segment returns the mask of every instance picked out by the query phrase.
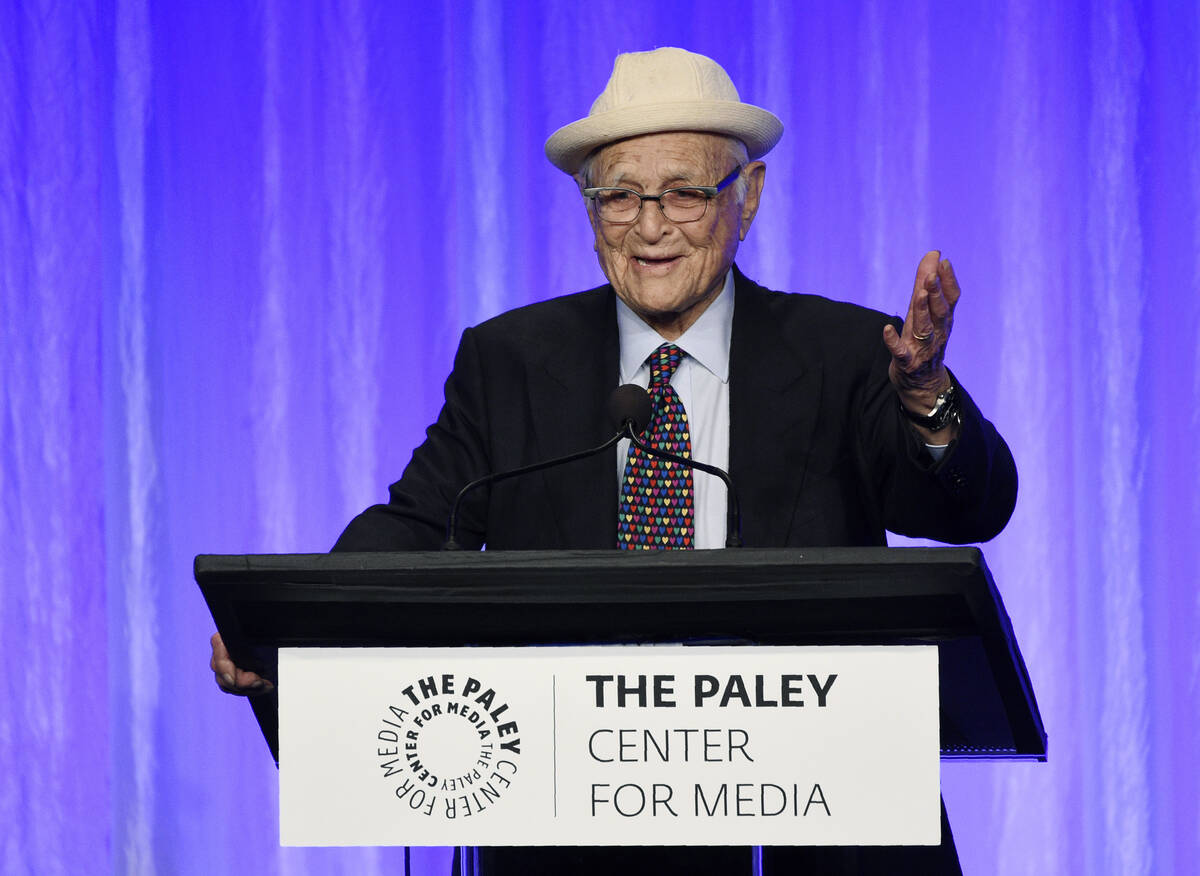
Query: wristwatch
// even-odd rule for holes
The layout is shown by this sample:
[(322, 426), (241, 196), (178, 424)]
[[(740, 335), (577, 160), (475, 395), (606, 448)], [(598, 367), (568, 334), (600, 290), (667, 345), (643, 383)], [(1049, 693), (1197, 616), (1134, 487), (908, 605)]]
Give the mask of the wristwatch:
[(911, 422), (932, 432), (940, 431), (952, 423), (957, 424), (961, 423), (960, 402), (957, 386), (952, 383), (950, 387), (943, 391), (937, 396), (935, 404), (931, 411), (926, 415), (917, 414), (911, 411), (901, 403), (900, 408), (903, 413)]

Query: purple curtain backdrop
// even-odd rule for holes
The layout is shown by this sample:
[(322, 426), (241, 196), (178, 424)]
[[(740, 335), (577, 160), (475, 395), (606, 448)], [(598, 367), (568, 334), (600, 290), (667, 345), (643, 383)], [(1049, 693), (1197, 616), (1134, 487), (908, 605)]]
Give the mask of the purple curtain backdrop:
[[(1048, 765), (945, 765), (943, 785), (967, 873), (1185, 873), (1200, 856), (1200, 595), (1200, 462), (1200, 8), (1189, 2), (799, 3), (562, 3), (208, 2), (0, 0), (0, 634), (8, 664), (0, 679), (0, 865), (3, 873), (402, 873), (403, 850), (280, 850), (274, 769), (245, 702), (217, 694), (206, 668), (211, 622), (189, 572), (194, 553), (324, 551), (353, 513), (383, 496), (434, 414), (460, 330), (506, 308), (601, 282), (574, 185), (541, 157), (544, 137), (585, 112), (621, 51), (676, 44), (717, 57), (749, 100), (775, 110), (787, 131), (769, 161), (766, 203), (738, 262), (761, 283), (903, 311), (919, 255), (936, 246), (953, 258), (965, 288), (948, 360), (1012, 445), (1023, 477), (1020, 504), (1010, 527), (985, 549), (1024, 647), (1052, 744)], [(444, 873), (446, 851), (413, 849), (413, 873)]]

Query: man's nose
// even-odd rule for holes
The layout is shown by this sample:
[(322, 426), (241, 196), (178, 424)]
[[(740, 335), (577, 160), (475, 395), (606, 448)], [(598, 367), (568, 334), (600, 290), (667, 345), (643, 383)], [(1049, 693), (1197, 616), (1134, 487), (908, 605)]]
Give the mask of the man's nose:
[(662, 236), (671, 224), (663, 213), (661, 201), (656, 200), (651, 201), (645, 199), (635, 225), (639, 235), (648, 240), (657, 240)]

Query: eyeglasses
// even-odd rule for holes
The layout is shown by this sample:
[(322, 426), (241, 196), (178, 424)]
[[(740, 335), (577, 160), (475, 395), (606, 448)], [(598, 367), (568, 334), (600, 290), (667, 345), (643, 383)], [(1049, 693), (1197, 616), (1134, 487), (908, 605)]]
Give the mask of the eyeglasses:
[(674, 223), (684, 223), (696, 221), (704, 216), (709, 202), (738, 178), (744, 167), (740, 165), (714, 186), (690, 186), (668, 189), (657, 195), (645, 195), (630, 189), (619, 187), (589, 187), (582, 190), (583, 197), (592, 200), (596, 213), (601, 220), (614, 224), (629, 224), (637, 221), (645, 201), (656, 201), (666, 219)]

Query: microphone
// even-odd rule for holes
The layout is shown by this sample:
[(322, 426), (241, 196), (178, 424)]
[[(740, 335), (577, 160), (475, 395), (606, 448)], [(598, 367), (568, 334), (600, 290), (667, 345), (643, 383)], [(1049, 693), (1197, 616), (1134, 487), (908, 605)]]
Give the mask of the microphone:
[(450, 551), (463, 549), (456, 539), (458, 514), (465, 497), (477, 488), (563, 464), (576, 461), (608, 450), (624, 438), (628, 438), (646, 453), (712, 474), (722, 479), (728, 490), (726, 547), (740, 547), (740, 513), (732, 481), (726, 472), (716, 467), (648, 446), (637, 435), (648, 426), (653, 414), (653, 404), (648, 392), (637, 384), (625, 384), (615, 389), (608, 399), (607, 410), (616, 431), (609, 439), (599, 446), (560, 457), (502, 472), (486, 475), (466, 484), (457, 495), (447, 520), (447, 537), (441, 549)]
[(608, 412), (613, 425), (624, 438), (627, 424), (636, 434), (641, 432), (648, 426), (653, 414), (653, 406), (651, 398), (647, 390), (635, 384), (626, 384), (616, 388), (608, 399)]

